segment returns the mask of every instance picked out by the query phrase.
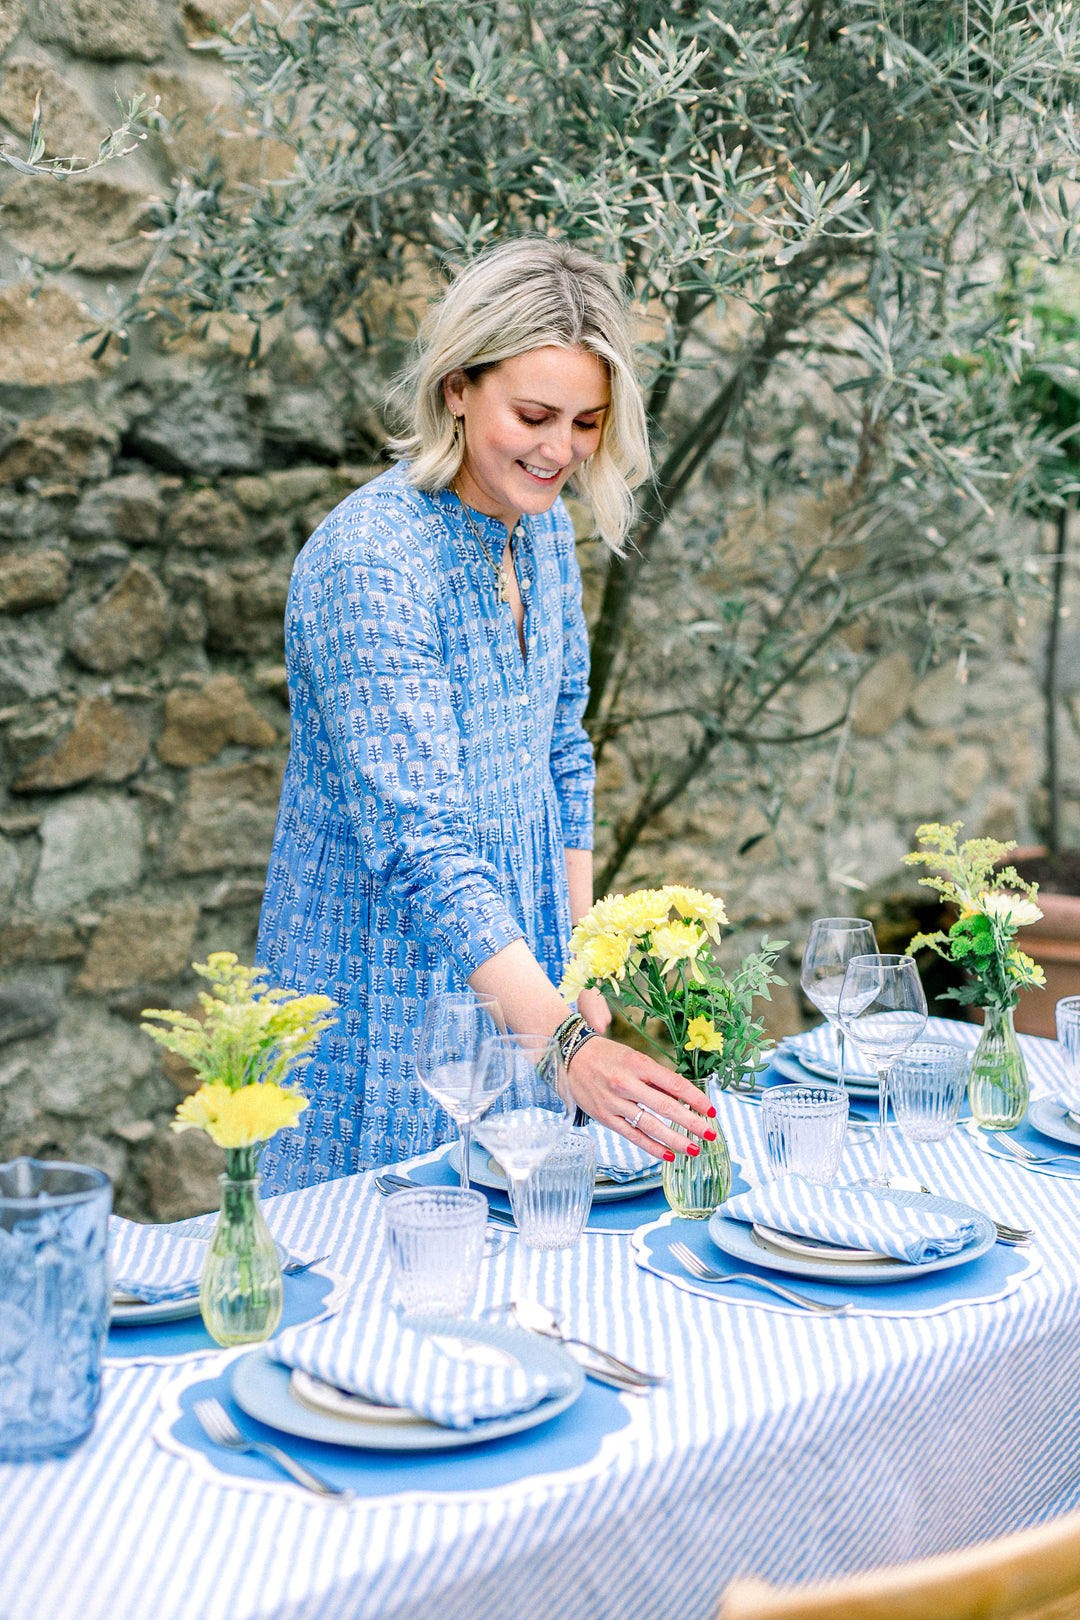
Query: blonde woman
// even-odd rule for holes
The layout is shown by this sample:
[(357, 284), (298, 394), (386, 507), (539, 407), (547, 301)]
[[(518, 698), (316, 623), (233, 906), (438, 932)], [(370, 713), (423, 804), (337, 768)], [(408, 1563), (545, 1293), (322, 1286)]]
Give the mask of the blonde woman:
[(395, 391), (407, 429), (393, 445), (399, 463), (348, 497), (318, 528), (296, 560), (285, 621), (292, 722), (291, 746), (260, 928), (259, 958), (278, 983), (333, 995), (342, 1012), (303, 1078), (311, 1102), (296, 1130), (281, 1133), (265, 1160), (266, 1191), (291, 1189), (408, 1157), (438, 1145), (453, 1129), (416, 1080), (413, 1054), (426, 1000), (441, 990), (470, 986), (497, 996), (510, 1030), (559, 1036), (578, 1107), (659, 1157), (699, 1151), (693, 1137), (712, 1137), (708, 1103), (690, 1083), (600, 1034), (609, 1021), (601, 997), (586, 991), (572, 1017), (557, 991), (572, 923), (591, 905), (593, 760), (581, 719), (587, 695), (587, 645), (572, 525), (559, 495), (570, 480), (591, 507), (601, 538), (617, 552), (632, 516), (632, 490), (649, 472), (646, 428), (624, 303), (610, 269), (567, 245), (525, 238), (490, 250), (462, 272), (429, 314), (415, 361)]

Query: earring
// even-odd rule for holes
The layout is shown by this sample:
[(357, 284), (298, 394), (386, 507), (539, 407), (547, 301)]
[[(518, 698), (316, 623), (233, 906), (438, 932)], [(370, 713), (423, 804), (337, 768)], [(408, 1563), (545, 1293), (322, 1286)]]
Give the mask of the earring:
[(460, 445), (462, 433), (462, 423), (460, 415), (454, 413), (453, 441), (455, 448)]

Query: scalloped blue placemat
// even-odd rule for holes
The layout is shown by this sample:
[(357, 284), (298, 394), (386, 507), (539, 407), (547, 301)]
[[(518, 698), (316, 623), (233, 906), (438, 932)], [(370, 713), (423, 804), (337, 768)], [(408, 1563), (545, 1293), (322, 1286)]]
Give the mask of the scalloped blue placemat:
[[(202, 1323), (201, 1316), (197, 1315), (166, 1323), (111, 1327), (105, 1351), (105, 1363), (115, 1365), (139, 1362), (173, 1361), (221, 1351)], [(280, 1327), (296, 1326), (333, 1312), (342, 1282), (336, 1274), (319, 1268), (284, 1278), (284, 1307)]]
[[(633, 1198), (594, 1203), (585, 1229), (589, 1233), (606, 1233), (610, 1235), (630, 1235), (671, 1211), (661, 1187)], [(449, 1147), (427, 1161), (391, 1167), (398, 1173), (402, 1173), (419, 1185), (458, 1187), (460, 1183), (458, 1174), (448, 1162)], [(492, 1206), (510, 1213), (510, 1200), (506, 1194), (496, 1188), (480, 1187)], [(732, 1161), (733, 1182), (730, 1196), (749, 1190), (749, 1184), (742, 1178), (738, 1164)]]
[(611, 1448), (606, 1445), (608, 1438), (630, 1430), (634, 1423), (632, 1402), (648, 1405), (645, 1397), (625, 1395), (587, 1379), (582, 1395), (564, 1414), (519, 1435), (431, 1454), (364, 1450), (315, 1442), (268, 1427), (247, 1415), (231, 1398), (231, 1371), (237, 1359), (234, 1353), (225, 1367), (202, 1376), (196, 1370), (172, 1382), (163, 1393), (154, 1438), (166, 1449), (188, 1461), (213, 1483), (299, 1494), (308, 1505), (318, 1499), (294, 1485), (274, 1464), (256, 1456), (225, 1452), (208, 1440), (193, 1414), (194, 1401), (216, 1396), (245, 1435), (279, 1445), (335, 1485), (352, 1488), (360, 1500), (409, 1493), (434, 1493), (503, 1490), (520, 1482), (604, 1465)]
[(1026, 1165), (997, 1144), (990, 1134), (970, 1124), (967, 1131), (982, 1152), (998, 1160), (1044, 1176), (1048, 1175), (1062, 1179), (1080, 1179), (1080, 1147), (1074, 1153), (1068, 1145), (1037, 1130), (1026, 1116), (1017, 1127), (1003, 1134), (1040, 1156), (1071, 1155), (1046, 1166)]
[(967, 1265), (908, 1280), (884, 1284), (848, 1285), (820, 1282), (735, 1260), (718, 1249), (709, 1236), (706, 1222), (694, 1222), (670, 1215), (636, 1233), (633, 1240), (637, 1264), (681, 1288), (729, 1305), (751, 1306), (808, 1318), (813, 1314), (749, 1284), (713, 1284), (690, 1277), (670, 1253), (671, 1243), (681, 1241), (715, 1271), (737, 1270), (780, 1283), (825, 1304), (851, 1304), (850, 1316), (932, 1316), (968, 1304), (986, 1304), (1006, 1297), (1041, 1268), (1041, 1259), (1028, 1249), (996, 1245), (983, 1256)]

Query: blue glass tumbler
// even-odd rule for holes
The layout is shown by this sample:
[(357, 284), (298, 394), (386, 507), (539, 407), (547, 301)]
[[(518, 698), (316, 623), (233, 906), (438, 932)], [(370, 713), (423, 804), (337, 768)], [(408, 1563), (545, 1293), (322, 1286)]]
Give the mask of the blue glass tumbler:
[(110, 1297), (106, 1255), (112, 1188), (102, 1171), (74, 1164), (38, 1161), (24, 1157), (0, 1165), (0, 1462), (21, 1462), (68, 1453), (90, 1433), (100, 1397), (102, 1353), (109, 1325)]

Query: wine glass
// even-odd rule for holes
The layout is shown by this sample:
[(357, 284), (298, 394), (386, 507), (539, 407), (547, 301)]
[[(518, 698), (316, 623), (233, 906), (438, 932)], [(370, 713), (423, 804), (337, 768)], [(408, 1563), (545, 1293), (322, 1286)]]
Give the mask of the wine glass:
[(838, 1016), (844, 1032), (873, 1063), (879, 1078), (879, 1163), (877, 1176), (860, 1183), (867, 1186), (888, 1187), (888, 1084), (890, 1071), (896, 1058), (910, 1047), (921, 1034), (927, 1020), (927, 1004), (916, 964), (911, 956), (873, 953), (853, 957), (847, 967), (838, 1003)]
[(441, 992), (427, 1002), (416, 1054), (416, 1070), (424, 1089), (448, 1112), (458, 1126), (461, 1148), (461, 1186), (469, 1189), (472, 1127), (497, 1094), (498, 1073), (490, 1068), (483, 1069), (479, 1061), (484, 1040), (497, 1034), (505, 1036), (506, 1026), (497, 999), (485, 993)]
[(804, 994), (833, 1027), (837, 1053), (836, 1082), (841, 1089), (844, 1085), (844, 1032), (839, 1020), (838, 1006), (847, 966), (852, 957), (877, 953), (878, 948), (872, 925), (868, 920), (860, 918), (833, 917), (814, 920), (802, 959), (801, 983)]
[[(519, 1034), (492, 1036), (484, 1042), (479, 1063), (483, 1085), (494, 1094), (494, 1100), (475, 1124), (478, 1139), (503, 1169), (510, 1184), (512, 1207), (520, 1207), (524, 1184), (530, 1174), (569, 1132), (576, 1112), (558, 1042), (547, 1037)], [(517, 1288), (512, 1283), (512, 1299), (517, 1297)]]

